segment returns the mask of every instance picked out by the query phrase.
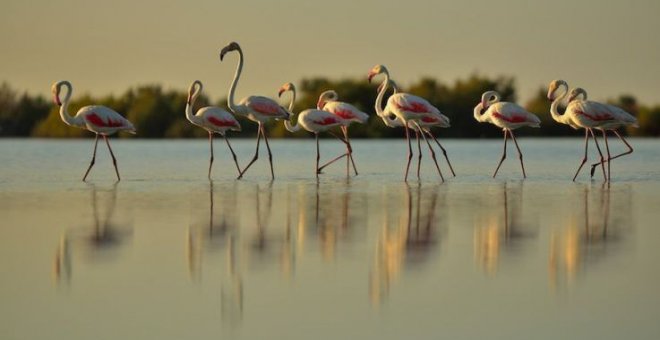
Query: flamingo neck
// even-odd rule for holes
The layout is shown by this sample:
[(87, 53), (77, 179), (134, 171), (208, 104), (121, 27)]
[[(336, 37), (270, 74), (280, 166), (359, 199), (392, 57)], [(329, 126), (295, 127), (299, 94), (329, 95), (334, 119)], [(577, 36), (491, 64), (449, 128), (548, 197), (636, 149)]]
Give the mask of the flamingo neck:
[(553, 119), (558, 122), (563, 123), (565, 124), (566, 120), (566, 119), (565, 115), (563, 115), (559, 114), (558, 107), (560, 103), (568, 93), (568, 86), (563, 84), (559, 86), (564, 87), (564, 91), (552, 101), (550, 108), (550, 112)]
[(191, 122), (196, 124), (199, 123), (199, 117), (195, 116), (193, 112), (193, 107), (195, 102), (197, 98), (201, 92), (201, 84), (200, 87), (195, 87), (190, 89), (193, 91), (189, 94), (190, 98), (187, 102), (185, 110), (186, 118)]
[[(68, 111), (68, 107), (72, 93), (72, 86), (69, 82), (65, 82), (61, 85), (66, 87), (67, 89), (59, 111), (61, 118), (67, 125), (78, 127), (82, 126), (80, 120), (76, 117), (71, 116)], [(59, 94), (56, 95), (59, 96)]]
[(474, 118), (479, 122), (484, 122), (485, 120), (484, 114), (480, 113), (483, 111), (483, 105), (481, 102), (475, 106), (473, 114), (474, 114)]
[(228, 98), (228, 106), (233, 113), (240, 114), (244, 114), (245, 111), (243, 107), (235, 103), (235, 90), (239, 79), (242, 72), (243, 64), (244, 63), (242, 50), (238, 48), (239, 58), (238, 64), (230, 88)]
[(384, 78), (382, 85), (381, 83), (381, 89), (377, 96), (375, 104), (375, 109), (378, 116), (383, 117), (385, 116), (384, 111), (382, 107), (382, 104), (384, 96), (390, 81), (390, 77), (388, 72), (384, 72), (385, 76), (385, 80)]
[(289, 112), (291, 112), (293, 117), (294, 115), (296, 120), (296, 125), (293, 125), (289, 119), (284, 120), (284, 124), (286, 129), (290, 132), (296, 132), (300, 130), (300, 125), (298, 121), (298, 115), (293, 113), (293, 108), (296, 97), (296, 92), (295, 88), (289, 89), (292, 93), (291, 99), (289, 105)]

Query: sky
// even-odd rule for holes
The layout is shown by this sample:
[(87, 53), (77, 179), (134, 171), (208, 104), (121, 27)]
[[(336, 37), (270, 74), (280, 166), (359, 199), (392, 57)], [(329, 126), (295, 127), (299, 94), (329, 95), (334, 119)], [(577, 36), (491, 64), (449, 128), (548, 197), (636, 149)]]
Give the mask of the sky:
[(220, 62), (218, 55), (221, 48), (231, 41), (240, 42), (245, 55), (245, 66), (237, 91), (238, 98), (254, 94), (275, 96), (280, 85), (288, 81), (297, 82), (306, 77), (321, 76), (336, 79), (347, 77), (362, 78), (374, 64), (386, 64), (394, 80), (406, 86), (426, 75), (449, 84), (475, 73), (487, 76), (515, 76), (520, 102), (527, 100), (540, 88), (558, 77), (572, 85), (586, 88), (591, 98), (602, 100), (624, 94), (633, 94), (643, 103), (660, 104), (660, 0), (611, 1), (549, 0), (458, 1), (420, 0), (393, 1), (341, 0), (224, 1), (52, 0), (3, 0), (0, 4), (0, 79), (20, 91), (48, 95), (52, 82), (65, 79), (74, 83), (75, 96), (84, 93), (95, 95), (119, 94), (138, 85), (161, 84), (167, 89), (185, 90), (195, 78), (204, 82), (206, 94), (215, 100), (226, 96), (238, 59), (234, 52)]

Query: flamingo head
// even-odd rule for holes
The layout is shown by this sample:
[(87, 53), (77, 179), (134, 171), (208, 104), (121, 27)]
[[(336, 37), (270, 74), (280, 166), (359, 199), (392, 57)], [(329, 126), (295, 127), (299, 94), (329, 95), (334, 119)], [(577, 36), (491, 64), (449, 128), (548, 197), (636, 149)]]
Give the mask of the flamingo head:
[(317, 108), (318, 110), (322, 110), (326, 103), (326, 102), (330, 101), (334, 101), (338, 100), (338, 95), (336, 91), (332, 90), (327, 90), (320, 94), (317, 104)]
[(62, 102), (60, 98), (60, 94), (62, 86), (65, 86), (69, 89), (65, 98), (65, 101), (67, 101), (71, 94), (72, 88), (71, 83), (67, 81), (58, 81), (51, 86), (51, 91), (53, 96), (53, 100), (56, 105), (61, 106), (62, 106)]
[(587, 91), (582, 88), (578, 87), (571, 90), (569, 95), (568, 102), (578, 99), (579, 95), (583, 97), (579, 100), (586, 100), (587, 98)]
[(278, 97), (281, 97), (282, 94), (287, 91), (295, 91), (295, 86), (291, 83), (290, 82), (282, 85), (278, 91)]
[(547, 98), (552, 101), (555, 99), (555, 92), (562, 86), (568, 88), (568, 87), (567, 83), (563, 80), (553, 80), (549, 85), (548, 89)]
[(369, 71), (368, 76), (368, 81), (371, 82), (372, 78), (381, 73), (389, 74), (387, 69), (384, 65), (380, 65), (380, 64), (375, 66)]
[(500, 99), (500, 95), (495, 91), (487, 91), (482, 94), (481, 100), (481, 104), (484, 109), (488, 108), (491, 105), (499, 101)]
[(188, 92), (187, 103), (188, 104), (192, 103), (193, 98), (197, 96), (201, 91), (203, 86), (200, 80), (195, 80), (191, 85)]
[(224, 57), (225, 54), (231, 51), (237, 50), (240, 51), (241, 49), (240, 45), (236, 42), (231, 42), (221, 50), (220, 55), (220, 60), (222, 61)]

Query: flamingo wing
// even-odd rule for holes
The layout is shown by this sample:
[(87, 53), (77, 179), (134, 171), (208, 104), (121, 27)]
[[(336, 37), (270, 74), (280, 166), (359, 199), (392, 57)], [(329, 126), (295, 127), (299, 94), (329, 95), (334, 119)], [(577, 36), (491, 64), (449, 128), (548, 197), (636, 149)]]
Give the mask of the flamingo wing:
[(504, 124), (527, 125), (538, 127), (541, 121), (537, 116), (529, 112), (517, 104), (508, 102), (500, 102), (491, 106), (489, 110), (490, 116), (494, 119), (502, 121)]
[(241, 129), (240, 123), (236, 120), (234, 116), (225, 110), (218, 107), (205, 107), (198, 111), (197, 115), (202, 117), (205, 125), (209, 128), (214, 131), (223, 132), (229, 130), (240, 131)]
[(393, 106), (393, 108), (413, 114), (420, 114), (429, 113), (440, 114), (440, 110), (433, 106), (428, 101), (423, 98), (414, 95), (403, 93), (398, 93), (391, 96), (388, 100), (388, 106)]
[[(615, 106), (599, 103), (600, 102), (590, 101), (574, 100), (568, 106), (567, 110), (570, 108), (573, 113), (579, 118), (586, 119), (594, 124), (598, 125), (618, 123), (617, 112), (611, 109)], [(625, 111), (618, 109), (621, 111), (626, 112)]]
[(275, 101), (267, 97), (261, 96), (249, 96), (241, 101), (241, 104), (247, 107), (251, 110), (261, 115), (274, 118), (287, 118), (291, 115), (286, 109), (282, 107)]
[(313, 132), (317, 132), (324, 131), (328, 129), (342, 124), (342, 119), (330, 112), (321, 110), (313, 109), (309, 109), (301, 112), (298, 119), (300, 120), (303, 126), (309, 131)]
[(339, 117), (344, 120), (349, 121), (354, 121), (362, 123), (366, 123), (369, 116), (352, 105), (347, 103), (335, 101), (330, 101), (325, 104), (323, 108), (324, 111), (327, 111)]
[(92, 105), (81, 108), (75, 117), (82, 117), (88, 128), (92, 131), (100, 133), (110, 133), (122, 130), (126, 130), (130, 132), (135, 132), (135, 129), (132, 123), (115, 111), (107, 107), (98, 105)]

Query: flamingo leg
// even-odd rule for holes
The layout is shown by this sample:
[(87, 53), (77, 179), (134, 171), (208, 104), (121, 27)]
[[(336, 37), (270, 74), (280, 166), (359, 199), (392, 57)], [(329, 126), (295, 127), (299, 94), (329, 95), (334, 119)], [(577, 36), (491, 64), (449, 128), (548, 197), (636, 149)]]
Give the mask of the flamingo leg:
[(503, 153), (500, 161), (499, 162), (497, 167), (492, 177), (495, 178), (500, 167), (502, 163), (506, 157), (506, 152), (507, 138), (508, 130), (504, 129), (504, 144)]
[(407, 182), (408, 174), (412, 157), (412, 147), (410, 139), (410, 134), (407, 122), (405, 120), (404, 123), (404, 128), (405, 130), (408, 147), (407, 164), (404, 179), (405, 182)]
[(238, 175), (237, 179), (241, 179), (246, 171), (250, 168), (250, 167), (258, 158), (259, 152), (259, 148), (261, 136), (261, 131), (262, 131), (261, 127), (261, 123), (259, 122), (258, 132), (256, 148), (255, 153), (252, 160), (249, 162), (243, 170), (239, 172), (239, 177)]
[(223, 139), (224, 138), (229, 149), (231, 153), (237, 169), (239, 176), (241, 171), (237, 160), (237, 157), (226, 135), (223, 135)]
[(420, 172), (422, 156), (421, 147), (421, 143), (420, 139), (419, 132), (418, 130), (414, 130), (417, 143), (418, 151), (417, 173), (417, 178), (419, 181), (420, 177)]
[(86, 177), (87, 177), (91, 169), (95, 163), (95, 158), (97, 149), (98, 141), (98, 134), (96, 134), (94, 148), (93, 152), (93, 156), (91, 160), (90, 164), (87, 170), (84, 175), (83, 179), (82, 180), (83, 182), (86, 181)]
[[(442, 182), (444, 182), (444, 178), (438, 164), (435, 152), (423, 131), (421, 127), (415, 121), (415, 125), (416, 125), (424, 140), (426, 142), (437, 170), (442, 180)], [(420, 149), (420, 153), (421, 155), (421, 151)]]
[(509, 133), (513, 140), (519, 155), (519, 158), (523, 174), (523, 177), (526, 178), (526, 174), (523, 161), (523, 156), (516, 139), (514, 134), (512, 130), (509, 130)]
[(606, 131), (605, 129), (602, 130), (603, 137), (605, 141), (606, 150), (607, 154), (607, 162), (608, 166), (607, 173), (607, 182), (609, 183), (611, 180), (611, 157)]
[(317, 180), (319, 176), (319, 163), (320, 157), (319, 138), (319, 134), (317, 133), (315, 133), (316, 147), (316, 167), (315, 171)]
[(107, 136), (104, 135), (103, 137), (107, 145), (113, 161), (113, 163), (117, 177), (118, 182), (119, 181), (121, 180), (118, 169), (117, 165), (117, 161), (112, 150), (108, 140)]
[[(576, 178), (578, 175), (581, 169), (587, 160), (588, 154), (588, 143), (589, 133), (589, 129), (585, 129), (585, 150), (583, 159), (575, 174), (573, 178), (573, 182), (575, 182)], [(593, 167), (592, 169), (592, 177), (593, 175)]]
[(358, 173), (357, 168), (356, 168), (353, 156), (352, 155), (353, 151), (351, 142), (348, 133), (348, 127), (346, 126), (342, 126), (342, 129), (344, 133), (344, 137), (347, 142), (347, 149), (350, 160), (355, 174), (357, 177)]
[(426, 132), (435, 142), (440, 148), (441, 149), (446, 160), (448, 164), (453, 177), (456, 177), (455, 173), (451, 164), (448, 158), (448, 157), (447, 153), (445, 149), (439, 142), (435, 136), (428, 130), (426, 130)]
[(318, 168), (319, 173), (322, 173), (322, 170), (329, 165), (340, 159), (344, 157), (346, 157), (349, 155), (346, 153), (344, 153), (340, 155), (327, 162)]
[(590, 133), (591, 134), (597, 148), (598, 152), (599, 153), (601, 162), (600, 162), (604, 178), (605, 181), (607, 181), (607, 176), (605, 170), (604, 164), (605, 160), (603, 154), (597, 141), (597, 139), (592, 129), (589, 129)]
[(212, 165), (214, 160), (213, 141), (213, 133), (209, 131), (209, 135), (210, 153), (210, 159), (208, 171), (208, 178), (210, 181), (211, 177), (211, 173)]
[[(626, 151), (610, 158), (610, 160), (612, 160), (631, 153), (634, 151), (632, 147), (623, 137), (617, 130), (612, 130), (623, 143), (628, 147), (628, 151)], [(591, 176), (593, 177), (595, 170), (595, 168), (601, 163), (593, 163), (591, 169)]]
[(272, 154), (267, 137), (265, 132), (265, 128), (261, 125), (261, 129), (264, 140), (267, 148), (270, 166), (271, 176), (271, 180), (274, 180), (274, 172), (272, 158)]

